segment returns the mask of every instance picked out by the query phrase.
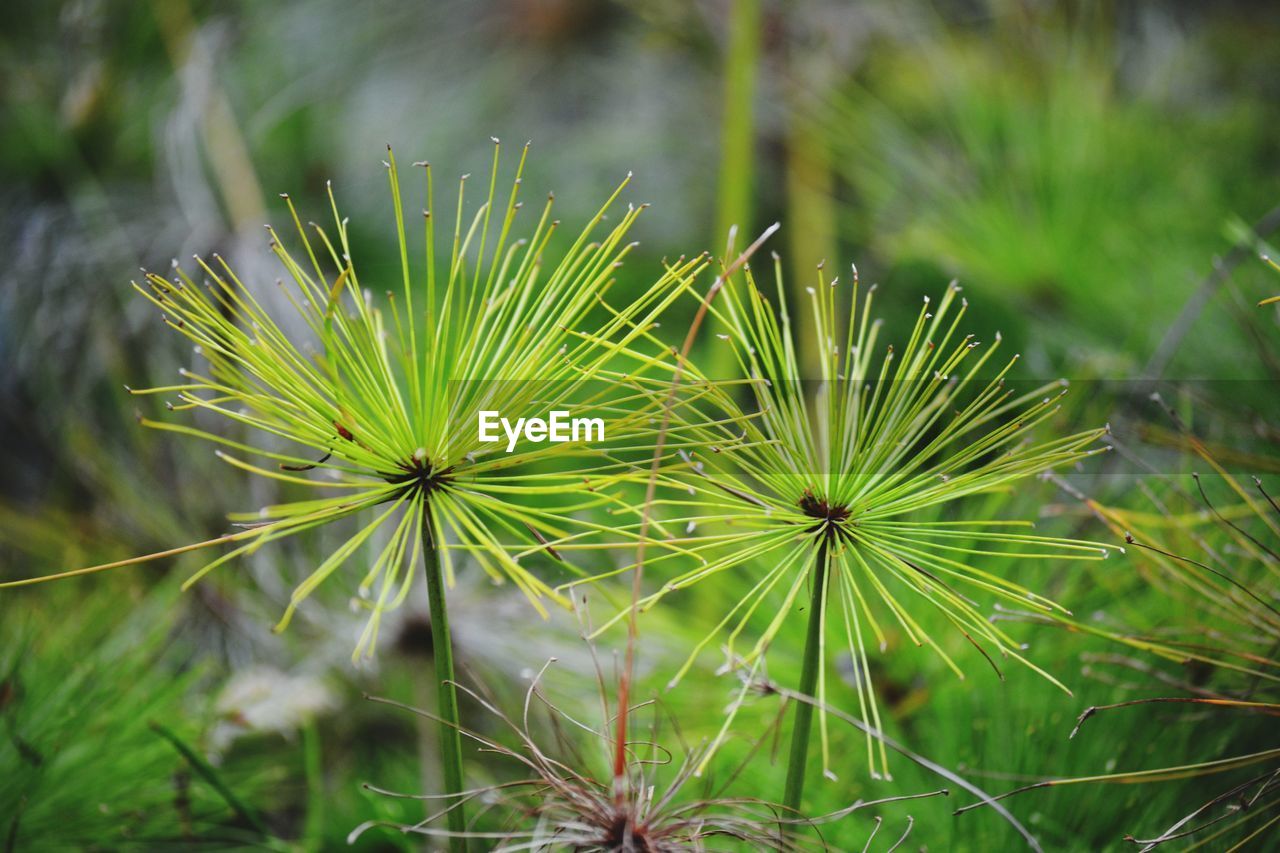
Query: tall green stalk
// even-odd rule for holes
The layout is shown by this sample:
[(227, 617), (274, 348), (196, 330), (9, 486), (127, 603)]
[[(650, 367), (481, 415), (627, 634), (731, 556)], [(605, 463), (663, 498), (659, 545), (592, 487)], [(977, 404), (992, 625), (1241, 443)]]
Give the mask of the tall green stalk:
[(429, 501), (424, 508), (421, 533), (430, 610), (430, 620), (437, 690), (438, 716), (440, 720), (440, 751), (444, 780), (444, 792), (452, 798), (447, 816), (450, 833), (450, 849), (456, 853), (466, 853), (466, 840), (462, 834), (466, 831), (465, 813), (458, 798), (463, 790), (463, 776), (460, 721), (454, 675), (451, 635), (448, 620), (441, 562), (433, 531)]
[(761, 5), (759, 0), (734, 0), (730, 12), (728, 46), (725, 59), (724, 102), (721, 133), (721, 155), (718, 191), (716, 239), (723, 240), (731, 227), (736, 225), (746, 233), (752, 228), (752, 196), (754, 185), (754, 106), (760, 45)]
[[(734, 254), (751, 242), (754, 219), (755, 129), (755, 103), (761, 44), (761, 0), (732, 0), (729, 11), (728, 40), (723, 69), (724, 77), (716, 219), (712, 245), (719, 251), (727, 249), (726, 240), (732, 227), (738, 228), (737, 243), (731, 248)], [(730, 348), (715, 347), (708, 351), (704, 365), (706, 375), (713, 378), (725, 378), (736, 375), (736, 364)], [(726, 264), (733, 258), (725, 257)]]
[[(801, 675), (798, 691), (804, 697), (814, 697), (821, 659), (822, 614), (825, 594), (828, 548), (831, 534), (829, 530), (821, 539), (812, 576), (812, 589)], [(795, 725), (793, 729), (783, 803), (790, 818), (798, 817), (801, 804), (814, 707), (810, 701), (798, 701), (796, 705)]]

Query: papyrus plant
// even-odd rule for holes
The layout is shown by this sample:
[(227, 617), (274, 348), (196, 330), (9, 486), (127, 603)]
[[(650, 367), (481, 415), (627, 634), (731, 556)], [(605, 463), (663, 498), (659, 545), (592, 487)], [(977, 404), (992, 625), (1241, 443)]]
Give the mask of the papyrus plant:
[[(170, 399), (171, 416), (144, 425), (217, 443), (223, 461), (309, 495), (230, 517), (239, 529), (220, 537), (112, 563), (67, 571), (6, 586), (97, 572), (207, 549), (223, 550), (188, 579), (192, 584), (216, 568), (273, 542), (345, 521), (349, 535), (298, 585), (278, 627), (286, 626), (298, 605), (383, 531), (383, 542), (355, 585), (370, 616), (355, 654), (372, 651), (383, 615), (406, 601), (419, 559), (424, 562), (439, 687), (443, 769), (449, 794), (463, 790), (458, 716), (445, 590), (454, 576), (453, 551), (466, 554), (495, 580), (515, 583), (537, 609), (564, 598), (521, 562), (534, 554), (559, 562), (569, 550), (600, 546), (594, 537), (605, 529), (585, 519), (583, 509), (617, 500), (605, 488), (631, 476), (630, 469), (582, 443), (522, 443), (514, 453), (478, 441), (477, 415), (482, 409), (524, 414), (574, 406), (609, 419), (609, 440), (646, 448), (652, 425), (646, 395), (631, 385), (657, 362), (632, 349), (706, 262), (701, 257), (674, 265), (639, 297), (615, 308), (606, 301), (617, 268), (632, 247), (625, 237), (642, 208), (629, 206), (606, 229), (601, 226), (626, 181), (563, 251), (556, 252), (550, 195), (526, 238), (513, 238), (526, 148), (504, 204), (497, 191), (499, 152), (496, 142), (485, 202), (468, 215), (463, 177), (444, 248), (438, 250), (430, 165), (421, 163), (427, 206), (418, 219), (424, 253), (411, 252), (398, 172), (389, 148), (387, 165), (397, 229), (401, 279), (394, 294), (382, 283), (362, 283), (353, 261), (348, 229), (334, 202), (332, 228), (305, 227), (288, 201), (299, 250), (290, 251), (273, 228), (269, 242), (288, 276), (279, 288), (295, 314), (287, 320), (268, 310), (258, 282), (243, 282), (222, 258), (197, 259), (190, 274), (175, 263), (170, 277), (151, 273), (134, 286), (157, 307), (167, 325), (194, 343), (198, 358), (175, 385), (132, 391)], [(191, 414), (214, 414), (243, 429), (213, 432), (195, 424)], [(455, 834), (465, 826), (461, 807), (448, 812)]]
[[(674, 679), (684, 676), (705, 644), (723, 635), (730, 664), (754, 670), (799, 603), (809, 603), (799, 693), (817, 700), (797, 706), (784, 806), (799, 809), (813, 708), (826, 705), (825, 654), (829, 641), (846, 645), (860, 674), (869, 673), (867, 644), (887, 645), (886, 619), (896, 624), (911, 642), (932, 647), (961, 678), (962, 668), (922, 625), (919, 607), (935, 608), (993, 665), (999, 656), (1013, 658), (1060, 684), (1019, 652), (1021, 646), (982, 612), (974, 593), (1045, 613), (1066, 611), (983, 564), (1010, 554), (1025, 560), (1099, 560), (1108, 554), (1106, 545), (1027, 533), (1030, 522), (946, 514), (945, 509), (969, 496), (1010, 488), (1048, 469), (1071, 465), (1098, 451), (1104, 428), (1037, 441), (1035, 431), (1054, 415), (1064, 384), (1056, 381), (1017, 392), (1004, 383), (1018, 356), (995, 362), (1000, 339), (985, 347), (961, 330), (966, 304), (953, 285), (936, 305), (927, 299), (904, 347), (880, 344), (880, 322), (871, 320), (872, 293), (859, 302), (856, 274), (846, 286), (822, 280), (806, 292), (823, 355), (819, 377), (802, 375), (780, 271), (776, 310), (749, 268), (728, 279), (718, 301), (709, 306), (723, 344), (731, 348), (750, 389), (746, 404), (735, 391), (743, 387), (699, 374), (694, 363), (685, 367), (701, 408), (676, 406), (686, 436), (699, 435), (685, 467), (673, 476), (683, 489), (664, 501), (668, 526), (697, 525), (646, 566), (653, 576), (665, 571), (662, 588), (640, 601), (644, 610), (679, 590), (731, 573), (748, 576), (743, 597), (725, 612)], [(872, 686), (861, 676), (857, 683), (859, 709), (869, 728), (882, 729)], [(871, 773), (887, 775), (885, 751), (868, 736)], [(747, 677), (717, 739), (723, 739), (754, 679)], [(755, 616), (766, 624), (746, 650), (737, 645)], [(831, 775), (825, 714), (820, 717), (823, 768)], [(690, 555), (697, 559), (692, 568), (677, 568)]]

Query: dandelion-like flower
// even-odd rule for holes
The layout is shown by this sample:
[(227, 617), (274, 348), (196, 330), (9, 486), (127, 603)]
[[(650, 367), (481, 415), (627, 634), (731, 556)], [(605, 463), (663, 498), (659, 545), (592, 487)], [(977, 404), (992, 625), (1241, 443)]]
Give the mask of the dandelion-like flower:
[(230, 465), (314, 494), (230, 517), (241, 529), (221, 537), (157, 553), (17, 583), (91, 573), (221, 545), (233, 546), (194, 573), (188, 586), (227, 562), (265, 546), (348, 518), (362, 521), (296, 588), (277, 628), (284, 628), (299, 605), (382, 531), (387, 531), (358, 585), (359, 600), (371, 613), (355, 654), (373, 652), (382, 615), (406, 601), (420, 554), (425, 558), (445, 741), (443, 758), (448, 788), (461, 791), (460, 749), (444, 586), (454, 578), (452, 551), (464, 552), (497, 582), (512, 581), (539, 610), (563, 597), (520, 562), (535, 553), (563, 564), (562, 550), (600, 546), (589, 538), (608, 529), (587, 519), (584, 510), (619, 500), (607, 489), (634, 475), (602, 447), (586, 447), (586, 434), (554, 443), (527, 432), (517, 446), (482, 442), (478, 415), (489, 411), (523, 417), (573, 407), (608, 422), (607, 442), (645, 447), (653, 416), (637, 384), (665, 353), (642, 355), (658, 316), (705, 266), (705, 258), (677, 262), (638, 298), (618, 308), (605, 301), (617, 268), (634, 246), (625, 237), (643, 208), (629, 205), (614, 224), (600, 228), (628, 181), (624, 181), (558, 260), (548, 260), (558, 225), (549, 195), (529, 237), (513, 239), (526, 145), (504, 207), (496, 206), (500, 148), (496, 140), (486, 200), (471, 217), (465, 214), (466, 176), (462, 177), (448, 252), (437, 253), (431, 168), (423, 162), (428, 207), (422, 213), (425, 258), (411, 258), (397, 167), (389, 146), (387, 162), (399, 244), (400, 288), (383, 301), (361, 282), (353, 261), (348, 229), (329, 190), (334, 227), (304, 226), (285, 195), (303, 252), (295, 256), (269, 225), (270, 245), (288, 275), (278, 286), (296, 313), (292, 323), (276, 318), (224, 260), (198, 258), (195, 278), (175, 263), (171, 278), (151, 273), (136, 288), (162, 312), (166, 324), (191, 340), (204, 367), (181, 371), (181, 383), (132, 392), (175, 398), (172, 413), (208, 412), (244, 427), (254, 437), (243, 441), (179, 420), (142, 419), (146, 426), (210, 440)]
[[(708, 417), (693, 404), (673, 406), (673, 418), (699, 433), (710, 452), (689, 451), (685, 467), (671, 476), (686, 491), (665, 501), (669, 526), (684, 522), (699, 531), (667, 542), (669, 550), (648, 562), (650, 572), (693, 554), (698, 564), (686, 570), (670, 570), (663, 587), (640, 601), (649, 609), (672, 593), (729, 572), (752, 571), (748, 590), (695, 649), (672, 682), (684, 676), (705, 644), (723, 634), (731, 666), (756, 667), (808, 588), (808, 625), (799, 692), (817, 699), (798, 706), (785, 805), (798, 808), (813, 707), (826, 705), (825, 655), (829, 638), (848, 646), (858, 672), (868, 674), (868, 640), (886, 648), (888, 618), (916, 645), (929, 645), (963, 678), (962, 669), (916, 618), (920, 602), (936, 608), (995, 666), (990, 650), (1021, 662), (1062, 686), (1019, 652), (1019, 645), (983, 614), (968, 592), (988, 594), (1046, 614), (1063, 609), (1008, 578), (982, 568), (983, 561), (1014, 549), (1018, 559), (1102, 559), (1110, 546), (1025, 533), (1030, 522), (963, 518), (941, 511), (967, 496), (991, 492), (1106, 449), (1096, 444), (1105, 428), (1037, 442), (1032, 432), (1056, 412), (1065, 383), (1054, 382), (1020, 393), (1005, 384), (1017, 356), (990, 370), (1000, 339), (985, 349), (959, 329), (967, 305), (953, 284), (936, 306), (927, 297), (905, 347), (879, 349), (880, 322), (870, 320), (873, 286), (858, 307), (856, 269), (848, 326), (838, 327), (838, 280), (807, 291), (821, 350), (821, 374), (809, 389), (803, 384), (780, 275), (776, 314), (749, 268), (726, 281), (721, 299), (710, 307), (748, 380), (753, 406), (740, 406), (733, 383), (712, 382), (688, 364), (691, 402), (714, 402), (720, 418)], [(861, 676), (856, 687), (861, 715), (873, 728), (882, 729), (872, 686)], [(734, 648), (754, 615), (773, 613), (748, 651)], [(872, 776), (889, 775), (884, 746), (867, 743)], [(752, 680), (748, 677), (716, 740), (723, 740)], [(824, 771), (831, 776), (825, 713), (819, 721)]]
[[(387, 161), (399, 233), (402, 292), (386, 292), (385, 309), (361, 282), (352, 261), (347, 224), (333, 200), (334, 234), (311, 222), (309, 237), (289, 199), (284, 196), (305, 252), (300, 262), (269, 225), (270, 245), (289, 277), (278, 285), (303, 325), (276, 318), (222, 258), (196, 258), (199, 282), (175, 263), (171, 279), (150, 272), (136, 288), (161, 310), (165, 323), (191, 340), (205, 369), (180, 369), (181, 384), (129, 391), (173, 398), (169, 412), (208, 411), (249, 429), (251, 444), (177, 420), (140, 419), (145, 426), (213, 441), (222, 460), (248, 472), (315, 492), (313, 496), (230, 516), (240, 530), (205, 542), (20, 583), (91, 573), (223, 544), (235, 545), (189, 577), (188, 586), (223, 564), (273, 542), (354, 516), (367, 519), (297, 587), (278, 627), (285, 628), (298, 605), (383, 528), (391, 531), (357, 588), (371, 617), (357, 652), (373, 651), (381, 616), (406, 600), (423, 530), (452, 581), (454, 551), (465, 552), (498, 582), (513, 581), (539, 611), (563, 597), (520, 563), (535, 551), (555, 560), (575, 543), (556, 544), (570, 526), (582, 537), (582, 506), (554, 503), (568, 493), (596, 505), (607, 500), (590, 492), (619, 478), (584, 441), (520, 443), (515, 453), (478, 439), (478, 412), (485, 410), (523, 414), (572, 405), (607, 418), (609, 439), (620, 444), (651, 428), (643, 395), (628, 391), (610, 365), (629, 357), (638, 376), (647, 360), (631, 348), (703, 264), (699, 258), (670, 269), (642, 297), (617, 310), (602, 302), (617, 268), (634, 245), (624, 239), (643, 208), (632, 206), (599, 240), (590, 239), (628, 182), (624, 182), (557, 261), (548, 263), (548, 246), (558, 226), (549, 195), (532, 236), (512, 240), (524, 155), (504, 210), (495, 207), (498, 149), (487, 199), (469, 220), (463, 219), (467, 175), (462, 178), (448, 262), (438, 271), (433, 213), (424, 211), (426, 257), (420, 277), (410, 256), (394, 156)], [(426, 175), (428, 204), (432, 195), (430, 165), (419, 162)], [(595, 463), (549, 465), (580, 456)]]

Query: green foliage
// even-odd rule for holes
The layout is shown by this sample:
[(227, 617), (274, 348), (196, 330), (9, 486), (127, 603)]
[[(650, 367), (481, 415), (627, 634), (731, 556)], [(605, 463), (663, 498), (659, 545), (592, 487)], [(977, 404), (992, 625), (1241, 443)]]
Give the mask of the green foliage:
[[(112, 848), (194, 841), (246, 842), (262, 837), (262, 830), (231, 806), (228, 796), (259, 794), (282, 777), (279, 770), (258, 767), (251, 770), (209, 768), (203, 776), (175, 745), (198, 744), (212, 715), (200, 697), (207, 680), (182, 644), (173, 644), (175, 591), (170, 584), (144, 595), (108, 585), (91, 596), (53, 595), (23, 611), (8, 606), (2, 620), (0, 671), (0, 768), (0, 811), (5, 817), (2, 831), (12, 849), (37, 849), (47, 845)], [(136, 595), (127, 621), (120, 621), (119, 596)], [(168, 726), (167, 737), (157, 732), (156, 724)]]
[[(464, 406), (491, 392), (522, 406), (575, 386), (580, 400), (657, 413), (671, 387), (670, 345), (682, 339), (715, 265), (693, 251), (722, 248), (732, 209), (781, 220), (799, 282), (838, 245), (880, 281), (876, 314), (909, 333), (925, 294), (953, 274), (983, 300), (958, 328), (985, 342), (964, 363), (984, 357), (997, 329), (1027, 357), (1009, 375), (1074, 377), (1060, 411), (1025, 434), (1027, 450), (1111, 420), (1121, 451), (1039, 483), (1027, 476), (953, 502), (911, 473), (876, 497), (904, 509), (915, 545), (863, 531), (870, 571), (842, 553), (816, 585), (813, 511), (858, 480), (825, 467), (839, 404), (817, 392), (829, 344), (817, 332), (826, 303), (792, 287), (763, 299), (736, 273), (690, 350), (657, 482), (643, 590), (662, 600), (640, 619), (632, 697), (660, 697), (672, 728), (637, 735), (693, 762), (637, 766), (629, 796), (673, 791), (692, 814), (715, 812), (703, 792), (732, 777), (732, 791), (772, 801), (785, 791), (787, 715), (804, 706), (821, 718), (831, 778), (808, 774), (806, 815), (866, 807), (820, 829), (832, 849), (907, 849), (989, 850), (1044, 849), (1124, 849), (1124, 833), (1155, 840), (1186, 815), (1209, 828), (1162, 846), (1271, 848), (1275, 789), (1265, 778), (1242, 790), (1249, 811), (1216, 797), (1274, 770), (1274, 560), (1274, 530), (1253, 473), (1274, 498), (1274, 385), (1222, 382), (1216, 396), (1168, 396), (1182, 424), (1147, 410), (1124, 383), (1087, 384), (1136, 375), (1176, 314), (1190, 321), (1170, 370), (1229, 380), (1275, 374), (1261, 325), (1274, 323), (1274, 275), (1249, 257), (1266, 249), (1277, 159), (1274, 14), (1259, 5), (737, 4), (734, 21), (709, 4), (447, 3), (416, 10), (389, 4), (175, 2), (129, 5), (88, 2), (12, 5), (0, 38), (0, 432), (0, 583), (194, 542), (226, 551), (265, 542), (288, 526), (246, 511), (226, 539), (226, 508), (331, 506), (335, 522), (243, 552), (182, 597), (167, 579), (168, 560), (130, 567), (94, 583), (0, 590), (0, 848), (121, 848), (163, 845), (340, 847), (364, 820), (411, 827), (426, 817), (423, 800), (382, 796), (363, 783), (417, 795), (439, 791), (435, 724), (363, 700), (365, 692), (424, 708), (437, 699), (423, 583), (409, 581), (419, 525), (387, 477), (420, 449), (466, 454), (431, 411), (440, 379), (465, 362), (487, 377), (554, 377), (518, 391), (447, 389)], [(455, 526), (439, 524), (458, 584), (448, 590), (458, 674), (496, 708), (519, 708), (528, 679), (554, 653), (557, 705), (596, 731), (539, 718), (532, 741), (608, 793), (611, 713), (587, 714), (616, 683), (605, 649), (598, 679), (563, 608), (547, 607), (574, 577), (630, 568), (655, 428), (637, 420), (630, 436), (600, 452), (478, 454), (474, 485), (455, 479)], [(258, 664), (331, 684), (337, 708), (293, 731), (250, 731), (214, 750), (224, 684)], [(432, 265), (421, 258), (420, 173), (387, 205), (372, 152), (388, 138), (475, 170), (463, 203), (428, 201), (445, 221)], [(189, 336), (156, 334), (160, 316), (118, 283), (122, 272), (217, 250), (243, 279), (185, 262), (195, 303), (142, 287), (247, 361), (191, 359)], [(555, 229), (536, 275), (511, 275), (536, 249), (532, 186), (564, 189), (554, 208), (566, 224), (592, 222), (598, 188), (629, 168), (661, 213), (638, 218), (615, 203), (579, 248)], [(491, 133), (532, 137), (543, 154), (520, 169), (525, 205), (499, 253), (507, 200), (472, 143)], [(533, 318), (554, 343), (535, 353), (494, 331), (501, 317), (532, 316), (503, 295), (511, 278), (535, 306), (544, 287), (608, 293)], [(906, 757), (888, 756), (894, 779), (869, 777), (867, 716), (895, 742), (991, 792), (1038, 786), (995, 805)], [(977, 522), (1034, 520), (1037, 538), (1136, 543), (1104, 562), (1019, 558), (1021, 530)], [(279, 258), (261, 250), (262, 188), (294, 188), (303, 234), (280, 228)], [(459, 714), (467, 727), (519, 754), (526, 743), (465, 692)], [(801, 698), (810, 615), (829, 621), (820, 657), (824, 703)], [(520, 758), (466, 749), (467, 777), (479, 787), (511, 780)], [(468, 807), (478, 829), (528, 829), (537, 791), (501, 812)], [(863, 585), (862, 634), (851, 642), (834, 588), (848, 575)], [(304, 218), (328, 205), (331, 174), (353, 219), (326, 225), (333, 254)], [(985, 572), (998, 592), (929, 569), (905, 548)], [(170, 387), (178, 363), (203, 375), (157, 397), (124, 398), (120, 384)], [(422, 836), (382, 830), (357, 839), (362, 849), (417, 848)], [(598, 612), (624, 609), (627, 584), (603, 581), (589, 589)], [(597, 382), (557, 374), (559, 345), (595, 364)], [(809, 379), (764, 390), (733, 374), (755, 356), (764, 375)], [(722, 671), (699, 653), (676, 686), (667, 681), (711, 641), (730, 641)], [(339, 491), (393, 497), (347, 517)], [(1001, 648), (1035, 663), (1073, 692), (1000, 660)], [(347, 661), (364, 628), (381, 635), (376, 657)], [(1166, 475), (1127, 477), (1140, 444)], [(634, 374), (628, 400), (593, 396), (620, 374)], [(835, 328), (850, 315), (849, 284), (830, 290)], [(233, 464), (220, 463), (184, 430), (215, 436)], [(868, 470), (921, 461), (909, 453), (864, 457)], [(1229, 241), (1241, 250), (1218, 281), (1206, 280)], [(962, 438), (915, 470), (966, 458)], [(794, 357), (772, 343), (790, 311)], [(265, 630), (295, 602), (292, 630), (273, 637)], [(716, 430), (703, 417), (718, 409), (745, 420)], [(701, 777), (672, 785), (715, 745)], [(183, 574), (200, 567), (201, 549), (171, 562)], [(952, 796), (882, 803), (946, 785)], [(997, 371), (995, 357), (969, 387), (977, 395)], [(629, 306), (672, 297), (661, 317)], [(903, 555), (945, 586), (877, 553)], [(308, 395), (307, 376), (336, 391)]]
[[(1165, 411), (1177, 427), (1172, 437), (1150, 430), (1213, 472), (1211, 477), (1172, 477), (1145, 492), (1149, 506), (1114, 506), (1084, 497), (1093, 514), (1131, 543), (1137, 570), (1163, 606), (1134, 614), (1145, 622), (1091, 630), (1144, 656), (1109, 655), (1097, 669), (1102, 673), (1133, 671), (1146, 679), (1130, 698), (1088, 706), (1079, 717), (1071, 737), (1098, 737), (1097, 730), (1119, 714), (1161, 714), (1178, 743), (1142, 763), (1157, 766), (1114, 770), (1118, 763), (1109, 760), (1106, 769), (1035, 784), (1010, 793), (1042, 787), (1198, 782), (1181, 793), (1195, 805), (1181, 812), (1171, 808), (1130, 828), (1148, 848), (1190, 837), (1193, 847), (1232, 844), (1231, 849), (1274, 837), (1273, 827), (1280, 821), (1276, 782), (1280, 775), (1280, 747), (1274, 736), (1273, 718), (1280, 714), (1280, 664), (1274, 656), (1280, 637), (1280, 506), (1261, 476), (1245, 483), (1219, 461), (1216, 450), (1192, 432), (1171, 408)], [(1255, 470), (1276, 470), (1274, 457), (1246, 454), (1236, 458)], [(1170, 620), (1169, 612), (1180, 603), (1186, 616)]]
[[(1142, 90), (1125, 77), (1109, 19), (1098, 13), (1072, 16), (1048, 8), (1022, 16), (1013, 15), (875, 49), (852, 87), (819, 109), (840, 170), (858, 196), (851, 230), (895, 265), (923, 264), (958, 277), (977, 292), (1014, 301), (1035, 314), (1034, 331), (1058, 354), (1071, 350), (1075, 361), (1101, 360), (1079, 345), (1082, 332), (1094, 349), (1107, 348), (1126, 370), (1125, 354), (1143, 352), (1154, 343), (1216, 253), (1223, 251), (1222, 226), (1235, 213), (1255, 218), (1267, 209), (1269, 198), (1251, 191), (1250, 167), (1264, 153), (1252, 143), (1257, 113), (1233, 102), (1200, 109), (1159, 90), (1159, 81)], [(1219, 370), (1242, 353), (1234, 350), (1209, 358)], [(1160, 44), (1133, 48), (1158, 53)]]

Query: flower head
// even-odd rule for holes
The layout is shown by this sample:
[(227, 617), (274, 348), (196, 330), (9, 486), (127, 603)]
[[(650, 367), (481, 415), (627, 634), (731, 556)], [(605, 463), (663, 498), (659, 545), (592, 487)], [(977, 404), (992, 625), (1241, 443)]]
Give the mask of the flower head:
[(526, 145), (504, 205), (498, 195), (499, 147), (496, 140), (487, 197), (472, 215), (466, 215), (467, 175), (460, 183), (451, 241), (443, 252), (437, 248), (431, 167), (422, 162), (428, 206), (422, 213), (425, 258), (412, 258), (394, 155), (386, 161), (397, 225), (401, 282), (382, 299), (357, 274), (347, 228), (329, 189), (333, 226), (304, 225), (285, 195), (302, 252), (292, 252), (269, 225), (270, 246), (288, 275), (278, 285), (294, 316), (280, 318), (253, 284), (242, 282), (222, 257), (196, 258), (193, 274), (175, 264), (170, 277), (149, 272), (137, 289), (161, 311), (167, 325), (192, 341), (202, 367), (182, 370), (179, 384), (131, 392), (177, 398), (167, 406), (177, 416), (204, 411), (246, 428), (246, 441), (181, 420), (141, 419), (148, 426), (220, 444), (219, 458), (244, 470), (312, 494), (231, 517), (240, 530), (206, 542), (50, 577), (88, 573), (223, 544), (235, 546), (194, 573), (189, 585), (221, 565), (271, 542), (357, 516), (362, 523), (298, 585), (278, 627), (286, 626), (298, 605), (382, 531), (386, 532), (357, 589), (371, 617), (356, 652), (373, 650), (381, 615), (406, 600), (424, 539), (442, 550), (446, 578), (453, 580), (451, 549), (465, 552), (497, 582), (511, 581), (539, 608), (564, 598), (520, 562), (535, 552), (554, 562), (604, 528), (584, 519), (580, 510), (615, 500), (601, 489), (631, 476), (628, 469), (582, 439), (556, 443), (524, 439), (513, 450), (479, 440), (478, 416), (483, 410), (525, 414), (575, 405), (608, 419), (608, 440), (625, 445), (651, 429), (645, 396), (632, 388), (657, 361), (639, 352), (656, 318), (706, 263), (702, 257), (676, 263), (638, 298), (618, 308), (605, 301), (617, 268), (635, 245), (625, 238), (643, 207), (630, 206), (608, 227), (601, 227), (628, 181), (621, 185), (558, 258), (552, 248), (561, 223), (552, 217), (553, 197), (548, 195), (530, 235), (514, 238)]
[[(712, 311), (750, 386), (750, 405), (741, 405), (733, 383), (714, 382), (688, 366), (699, 407), (709, 399), (722, 416), (708, 417), (691, 404), (677, 407), (678, 418), (711, 452), (686, 454), (688, 464), (671, 476), (686, 492), (664, 501), (676, 519), (698, 527), (698, 533), (675, 539), (650, 568), (694, 556), (698, 564), (673, 574), (640, 604), (649, 609), (671, 593), (728, 572), (749, 573), (746, 592), (695, 650), (675, 679), (687, 673), (700, 649), (724, 633), (730, 666), (756, 666), (808, 589), (811, 640), (817, 654), (816, 705), (825, 705), (825, 675), (821, 663), (829, 636), (848, 647), (857, 672), (868, 673), (868, 639), (885, 648), (892, 622), (916, 645), (929, 645), (963, 678), (961, 667), (918, 619), (918, 605), (934, 607), (995, 667), (990, 650), (1022, 662), (1054, 680), (1019, 653), (1019, 645), (983, 614), (970, 594), (984, 594), (1050, 614), (1061, 607), (982, 565), (1012, 549), (1019, 559), (1102, 559), (1110, 546), (1025, 533), (1028, 521), (967, 519), (946, 510), (967, 496), (1007, 489), (1017, 482), (1097, 453), (1105, 428), (1036, 442), (1032, 432), (1056, 413), (1065, 383), (1055, 382), (1017, 392), (1005, 382), (1018, 357), (994, 363), (1000, 341), (986, 348), (960, 331), (967, 304), (953, 284), (937, 304), (926, 299), (904, 348), (880, 347), (880, 321), (870, 321), (873, 286), (858, 307), (856, 269), (852, 284), (853, 309), (844, 329), (838, 324), (839, 282), (824, 282), (806, 291), (822, 353), (820, 377), (803, 383), (780, 277), (776, 313), (748, 266), (741, 277), (731, 276)], [(779, 601), (749, 650), (735, 651), (738, 638), (774, 595)], [(881, 724), (871, 685), (858, 678), (860, 713), (877, 729)], [(868, 740), (873, 775), (887, 773), (884, 750)], [(829, 775), (824, 714), (820, 718), (824, 765)]]

